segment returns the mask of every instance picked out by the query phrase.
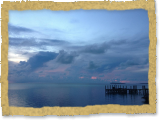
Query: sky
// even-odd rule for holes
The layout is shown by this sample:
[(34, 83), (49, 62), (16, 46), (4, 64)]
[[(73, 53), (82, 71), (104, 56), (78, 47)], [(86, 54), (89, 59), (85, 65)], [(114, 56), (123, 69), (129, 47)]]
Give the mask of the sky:
[(9, 48), (8, 52), (9, 72), (8, 77), (9, 83), (43, 82), (46, 83), (109, 83), (113, 82), (128, 83), (144, 83), (148, 82), (148, 75), (149, 63), (148, 59), (149, 43), (149, 25), (148, 14), (146, 10), (140, 9), (119, 11), (99, 10), (86, 10), (56, 11), (47, 10), (37, 10), (33, 11), (29, 10), (23, 11), (9, 11), (8, 34), (9, 32)]

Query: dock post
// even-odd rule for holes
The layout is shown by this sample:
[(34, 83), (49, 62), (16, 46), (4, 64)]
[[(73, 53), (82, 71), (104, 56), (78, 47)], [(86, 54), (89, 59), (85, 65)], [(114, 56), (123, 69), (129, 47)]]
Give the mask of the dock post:
[(127, 88), (125, 91), (126, 95), (127, 93)]
[(138, 94), (137, 88), (137, 84), (136, 87), (136, 91)]
[(142, 89), (144, 95), (145, 93), (145, 86), (142, 86)]

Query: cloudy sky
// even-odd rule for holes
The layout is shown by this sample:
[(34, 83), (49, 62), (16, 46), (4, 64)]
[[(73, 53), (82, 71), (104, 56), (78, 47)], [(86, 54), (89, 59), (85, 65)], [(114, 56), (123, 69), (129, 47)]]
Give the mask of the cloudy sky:
[(148, 58), (149, 36), (149, 23), (147, 11), (140, 9), (136, 10), (115, 11), (99, 10), (82, 10), (60, 11), (43, 10), (33, 11), (29, 10), (25, 11), (9, 11), (9, 21), (8, 25), (9, 39), (9, 51), (8, 55), (9, 65), (9, 72), (8, 79), (10, 83), (38, 82), (67, 83), (108, 83), (112, 82), (131, 83), (148, 82), (148, 73), (149, 65)]

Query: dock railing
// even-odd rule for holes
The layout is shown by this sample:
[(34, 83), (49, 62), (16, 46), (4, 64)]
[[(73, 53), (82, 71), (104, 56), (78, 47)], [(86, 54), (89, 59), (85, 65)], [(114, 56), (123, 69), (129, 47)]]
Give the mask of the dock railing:
[(148, 88), (145, 88), (145, 86), (142, 86), (142, 89), (137, 89), (137, 85), (130, 86), (130, 88), (127, 88), (127, 86), (123, 87), (125, 86), (121, 87), (121, 85), (110, 85), (108, 86), (107, 84), (107, 88), (105, 85), (105, 93), (112, 94), (116, 93), (123, 94), (129, 94), (127, 93), (132, 94), (148, 94), (149, 93)]

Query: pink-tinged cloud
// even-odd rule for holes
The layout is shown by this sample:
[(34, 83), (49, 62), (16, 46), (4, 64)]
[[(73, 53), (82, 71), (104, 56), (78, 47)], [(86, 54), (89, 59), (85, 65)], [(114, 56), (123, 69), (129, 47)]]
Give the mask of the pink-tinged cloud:
[(123, 80), (119, 82), (124, 83), (130, 83), (130, 81), (125, 80), (127, 81)]
[(45, 77), (47, 75), (43, 74), (40, 74), (39, 77)]
[(80, 77), (78, 78), (83, 79), (85, 77)]
[(117, 81), (116, 79), (115, 81)]
[(43, 72), (47, 72), (45, 73), (50, 72), (63, 72), (69, 67), (66, 66), (64, 67), (60, 67), (56, 69), (52, 70), (46, 70)]
[(51, 70), (45, 70), (41, 68), (35, 71), (35, 73), (39, 73), (39, 72), (43, 71), (43, 73), (57, 72), (65, 72), (65, 70), (70, 66), (64, 66), (62, 67), (62, 66), (55, 69)]
[(97, 77), (92, 76), (91, 79), (97, 79)]

